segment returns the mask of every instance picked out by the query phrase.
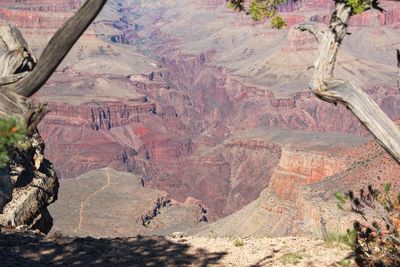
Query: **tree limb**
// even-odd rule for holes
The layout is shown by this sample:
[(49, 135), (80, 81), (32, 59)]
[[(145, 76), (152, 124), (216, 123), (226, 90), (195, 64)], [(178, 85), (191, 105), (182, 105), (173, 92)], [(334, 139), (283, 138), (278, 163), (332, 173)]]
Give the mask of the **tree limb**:
[(295, 29), (297, 29), (301, 31), (306, 31), (310, 33), (314, 36), (318, 43), (320, 43), (324, 34), (324, 31), (320, 29), (320, 28), (316, 23), (310, 22), (303, 22), (295, 27)]
[[(8, 51), (0, 57), (0, 62), (3, 64), (0, 64), (0, 77), (3, 77), (27, 71), (32, 71), (36, 64), (36, 59), (34, 55), (32, 50), (24, 38), (21, 32), (16, 28), (10, 25), (0, 27), (0, 39), (5, 45)], [(0, 82), (0, 86), (2, 85)]]
[[(352, 14), (351, 8), (340, 1), (336, 1), (335, 9), (333, 12), (329, 28), (323, 35), (320, 40), (319, 51), (319, 56), (315, 63), (315, 70), (310, 84), (310, 88), (316, 96), (326, 101), (333, 103), (339, 102), (347, 106), (360, 121), (373, 135), (381, 146), (400, 164), (400, 130), (395, 124), (381, 109), (372, 99), (369, 95), (360, 89), (354, 86), (348, 81), (337, 80), (333, 77), (333, 73), (338, 51), (343, 40), (347, 34), (347, 29), (349, 20)], [(309, 26), (305, 27), (299, 27), (300, 30), (305, 30), (309, 31)]]
[(15, 74), (2, 77), (0, 77), (0, 87), (9, 84), (14, 83), (21, 79), (29, 73), (27, 72), (23, 72), (21, 73)]
[(30, 74), (15, 83), (5, 85), (0, 87), (3, 90), (9, 90), (26, 97), (29, 97), (35, 94), (44, 84), (50, 77), (79, 38), (99, 13), (107, 1), (108, 0), (87, 0), (77, 12), (55, 33), (42, 54), (36, 66)]
[(397, 82), (398, 88), (400, 91), (400, 49), (395, 50), (397, 51), (397, 61), (398, 73)]
[(13, 116), (21, 118), (24, 122), (29, 132), (32, 133), (36, 130), (38, 124), (47, 113), (47, 104), (42, 104), (34, 105), (32, 101), (29, 97), (36, 93), (52, 74), (75, 43), (94, 19), (107, 1), (105, 0), (87, 0), (80, 10), (63, 25), (55, 34), (45, 49), (38, 63), (31, 49), (18, 29), (10, 25), (6, 26), (0, 27), (0, 38), (4, 43), (8, 51), (0, 57), (0, 117), (8, 117)]

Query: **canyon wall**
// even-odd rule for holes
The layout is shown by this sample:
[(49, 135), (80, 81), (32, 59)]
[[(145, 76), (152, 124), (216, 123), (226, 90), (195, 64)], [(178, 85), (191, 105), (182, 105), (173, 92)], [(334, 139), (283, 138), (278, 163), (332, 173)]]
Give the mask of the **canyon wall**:
[[(367, 185), (372, 185), (374, 189), (383, 190), (384, 184), (391, 183), (393, 192), (395, 196), (400, 190), (400, 182), (397, 178), (400, 172), (400, 166), (382, 148), (373, 141), (356, 145), (349, 143), (343, 146), (339, 143), (328, 148), (326, 144), (322, 147), (298, 144), (284, 147), (281, 158), (272, 176), (270, 184), (260, 195), (257, 199), (238, 211), (210, 225), (199, 227), (188, 232), (192, 234), (205, 235), (212, 233), (217, 236), (249, 236), (260, 237), (294, 235), (306, 235), (322, 238), (321, 218), (325, 221), (327, 233), (337, 235), (344, 234), (351, 226), (353, 221), (362, 219), (348, 209), (340, 210), (337, 206), (338, 202), (334, 195), (336, 193), (347, 193), (349, 189), (356, 193), (361, 189), (366, 189)], [(350, 140), (339, 139), (344, 144)], [(240, 228), (234, 227), (241, 224)]]
[[(341, 105), (335, 106), (319, 100), (308, 91), (307, 84), (312, 73), (310, 67), (318, 54), (316, 42), (310, 34), (297, 32), (292, 25), (308, 19), (324, 23), (331, 7), (331, 1), (305, 1), (280, 7), (289, 27), (281, 32), (268, 27), (268, 22), (253, 22), (249, 18), (226, 9), (224, 1), (139, 1), (135, 2), (115, 0), (109, 3), (100, 16), (76, 45), (52, 78), (35, 98), (39, 101), (47, 101), (52, 111), (39, 127), (47, 145), (46, 154), (54, 163), (62, 179), (76, 177), (91, 170), (108, 167), (140, 175), (146, 186), (164, 190), (179, 202), (192, 201), (202, 203), (209, 211), (211, 220), (220, 218), (236, 211), (257, 198), (262, 190), (270, 184), (280, 198), (297, 197), (300, 188), (332, 174), (334, 168), (343, 168), (350, 162), (300, 150), (296, 153), (286, 154), (287, 149), (299, 143), (313, 144), (325, 132), (337, 132), (355, 135), (351, 140), (356, 144), (368, 134), (356, 119)], [(397, 18), (398, 6), (388, 1), (382, 1), (387, 13), (377, 16), (372, 11), (352, 19), (351, 35), (347, 37), (338, 59), (336, 73), (341, 77), (349, 79), (370, 94), (393, 120), (398, 118), (400, 101), (396, 84), (396, 69), (395, 49), (400, 43)], [(42, 50), (46, 41), (60, 24), (75, 11), (80, 1), (60, 1), (55, 2), (43, 1), (5, 1), (0, 4), (0, 18), (2, 23), (9, 21), (19, 26), (33, 44), (37, 53)], [(341, 140), (339, 135), (328, 135), (325, 142)], [(281, 140), (276, 136), (275, 128), (284, 129)], [(313, 138), (305, 138), (311, 133), (317, 133)], [(290, 162), (291, 170), (284, 169)], [(297, 136), (305, 136), (301, 141)]]

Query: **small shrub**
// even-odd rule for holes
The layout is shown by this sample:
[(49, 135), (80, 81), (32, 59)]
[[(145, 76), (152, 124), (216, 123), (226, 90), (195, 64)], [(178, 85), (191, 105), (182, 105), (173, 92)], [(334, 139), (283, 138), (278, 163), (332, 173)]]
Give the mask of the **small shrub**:
[(305, 256), (299, 253), (288, 253), (286, 254), (285, 254), (279, 258), (280, 262), (286, 265), (287, 264), (292, 264), (294, 265), (299, 264), (304, 257)]
[(342, 267), (348, 267), (352, 266), (352, 261), (350, 260), (342, 260), (336, 263), (338, 264), (338, 265)]
[(214, 231), (210, 231), (208, 234), (208, 238), (213, 239), (217, 238), (217, 236), (215, 232)]
[(245, 245), (245, 243), (243, 239), (239, 238), (235, 239), (234, 243), (233, 243), (235, 247), (241, 247)]
[(342, 244), (348, 246), (352, 248), (354, 247), (354, 238), (356, 234), (354, 230), (347, 230), (347, 232), (345, 233), (332, 232), (328, 232), (327, 236), (327, 240), (325, 240), (326, 244), (331, 247), (335, 246), (338, 244)]
[(284, 21), (282, 17), (278, 16), (276, 16), (271, 19), (271, 25), (273, 28), (280, 29), (284, 28), (286, 26), (286, 22)]
[(8, 163), (10, 159), (10, 148), (20, 143), (26, 139), (27, 130), (19, 120), (15, 118), (11, 118), (7, 119), (0, 119), (0, 167), (4, 167)]
[[(392, 191), (391, 184), (385, 184), (382, 192), (375, 190), (372, 186), (368, 186), (367, 190), (361, 189), (357, 195), (352, 191), (348, 191), (346, 198), (350, 203), (350, 211), (356, 213), (361, 217), (362, 221), (354, 221), (353, 226), (353, 247), (356, 263), (360, 266), (400, 266), (400, 238), (399, 234), (400, 228), (400, 195), (395, 196)], [(342, 198), (335, 194), (336, 199), (342, 204)]]

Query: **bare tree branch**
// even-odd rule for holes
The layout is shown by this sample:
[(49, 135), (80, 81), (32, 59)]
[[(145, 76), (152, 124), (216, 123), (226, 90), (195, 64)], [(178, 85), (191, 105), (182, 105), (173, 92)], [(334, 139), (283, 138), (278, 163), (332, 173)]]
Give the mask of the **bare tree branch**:
[(40, 104), (34, 105), (32, 101), (29, 97), (36, 93), (52, 74), (75, 43), (94, 19), (107, 1), (105, 0), (87, 0), (83, 6), (57, 31), (45, 49), (38, 63), (31, 49), (20, 31), (16, 28), (12, 26), (6, 26), (0, 27), (0, 40), (3, 41), (8, 51), (0, 57), (0, 117), (6, 117), (15, 116), (21, 118), (24, 122), (29, 132), (32, 133), (36, 130), (38, 124), (47, 113), (47, 104)]
[(400, 91), (400, 49), (395, 50), (397, 51), (397, 62), (398, 72), (397, 83), (399, 91)]
[(324, 31), (320, 29), (319, 25), (315, 24), (317, 23), (309, 22), (304, 22), (299, 25), (298, 24), (295, 28), (301, 31), (306, 31), (312, 34), (316, 39), (318, 43), (320, 43), (324, 34)]
[(55, 34), (48, 44), (41, 56), (34, 70), (25, 77), (14, 83), (6, 85), (0, 87), (1, 90), (9, 90), (26, 97), (30, 97), (38, 91), (50, 77), (79, 38), (99, 13), (107, 1), (108, 0), (87, 0), (82, 6)]
[(14, 74), (2, 77), (0, 77), (0, 87), (9, 84), (14, 83), (21, 79), (29, 73), (27, 72), (21, 72), (23, 73)]
[(11, 25), (7, 25), (5, 26), (0, 27), (0, 37), (6, 46), (7, 50), (11, 51), (16, 50), (25, 49), (31, 54), (36, 64), (37, 61), (32, 50), (29, 45), (24, 38), (21, 32), (15, 27)]
[[(334, 103), (340, 102), (349, 108), (353, 113), (361, 122), (374, 136), (378, 142), (385, 150), (389, 152), (396, 161), (400, 164), (400, 131), (398, 127), (363, 90), (354, 86), (348, 81), (337, 80), (333, 77), (333, 73), (338, 51), (343, 40), (347, 34), (348, 23), (352, 12), (351, 8), (337, 0), (332, 16), (329, 28), (323, 35), (320, 40), (319, 51), (319, 56), (315, 63), (315, 70), (310, 84), (310, 88), (316, 96), (326, 101)], [(299, 27), (300, 30), (305, 30), (310, 31), (310, 26), (304, 27)], [(315, 31), (312, 27), (311, 31)]]

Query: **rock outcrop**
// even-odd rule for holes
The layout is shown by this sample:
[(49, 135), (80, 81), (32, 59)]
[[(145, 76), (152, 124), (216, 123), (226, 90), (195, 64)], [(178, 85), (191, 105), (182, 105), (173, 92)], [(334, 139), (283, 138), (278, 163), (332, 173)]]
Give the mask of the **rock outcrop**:
[(0, 191), (2, 192), (1, 196), (6, 197), (1, 206), (0, 221), (0, 225), (7, 226), (17, 226), (26, 225), (33, 229), (37, 229), (44, 233), (48, 233), (53, 225), (53, 220), (47, 208), (52, 203), (57, 199), (58, 189), (59, 185), (57, 176), (52, 164), (44, 157), (44, 144), (39, 134), (35, 134), (29, 138), (27, 147), (21, 148), (15, 148), (11, 162), (7, 168), (1, 170), (1, 178)]

